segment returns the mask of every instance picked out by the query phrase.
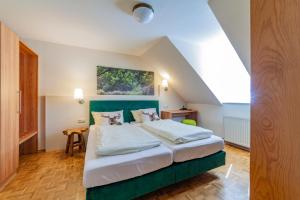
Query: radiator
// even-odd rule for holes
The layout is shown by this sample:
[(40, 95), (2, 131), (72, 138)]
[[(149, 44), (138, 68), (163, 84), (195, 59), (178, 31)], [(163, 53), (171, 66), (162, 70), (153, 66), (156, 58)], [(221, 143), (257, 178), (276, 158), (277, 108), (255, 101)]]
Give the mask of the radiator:
[(223, 120), (224, 131), (225, 137), (225, 141), (235, 144), (245, 147), (250, 148), (250, 121), (249, 119), (245, 119), (232, 117), (224, 117)]

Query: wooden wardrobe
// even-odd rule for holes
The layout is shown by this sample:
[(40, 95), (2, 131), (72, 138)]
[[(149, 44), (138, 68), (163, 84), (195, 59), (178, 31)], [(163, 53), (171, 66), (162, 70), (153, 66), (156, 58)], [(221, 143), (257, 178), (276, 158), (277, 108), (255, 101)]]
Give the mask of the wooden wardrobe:
[(2, 23), (0, 21), (0, 80), (0, 148), (0, 188), (13, 177), (17, 170), (19, 158), (19, 114), (20, 110), (19, 101), (19, 39), (17, 35), (8, 28)]
[(27, 48), (24, 44), (20, 43), (19, 38), (17, 35), (1, 22), (0, 23), (0, 190), (11, 179), (17, 171), (19, 160), (19, 154), (33, 153), (37, 151), (37, 110), (38, 106), (37, 89), (37, 85), (38, 81), (37, 76), (37, 55)]
[(251, 0), (251, 56), (252, 64), (251, 71), (252, 91), (251, 114), (251, 143), (250, 196), (252, 200), (293, 200), (300, 199), (300, 88), (300, 4), (299, 0)]

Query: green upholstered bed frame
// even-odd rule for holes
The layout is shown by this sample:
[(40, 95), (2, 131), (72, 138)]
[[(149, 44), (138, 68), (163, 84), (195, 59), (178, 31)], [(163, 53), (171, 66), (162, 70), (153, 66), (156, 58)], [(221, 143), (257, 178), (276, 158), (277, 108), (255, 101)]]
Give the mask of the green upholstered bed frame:
[(156, 108), (158, 114), (159, 112), (159, 102), (155, 100), (138, 100), (140, 101), (135, 100), (131, 101), (132, 100), (92, 100), (94, 101), (90, 101), (90, 106), (89, 104), (90, 110), (90, 125), (94, 125), (94, 120), (91, 113), (94, 112), (107, 112), (123, 110), (124, 120), (125, 122), (129, 122), (134, 121), (134, 119), (131, 113), (132, 110), (135, 110), (149, 108)]
[[(169, 166), (145, 175), (107, 185), (90, 188), (87, 188), (86, 195), (86, 200), (124, 200), (133, 199), (162, 188), (179, 182), (221, 166), (225, 164), (225, 160), (226, 152), (221, 151), (203, 158), (188, 161), (179, 163), (174, 163)], [(105, 101), (90, 101), (90, 113), (93, 111), (103, 112), (107, 111), (107, 112), (111, 111), (124, 110), (124, 121), (129, 122), (134, 121), (130, 111), (131, 110), (146, 108), (155, 108), (159, 111), (159, 101)], [(95, 124), (92, 117), (90, 114), (90, 124)]]

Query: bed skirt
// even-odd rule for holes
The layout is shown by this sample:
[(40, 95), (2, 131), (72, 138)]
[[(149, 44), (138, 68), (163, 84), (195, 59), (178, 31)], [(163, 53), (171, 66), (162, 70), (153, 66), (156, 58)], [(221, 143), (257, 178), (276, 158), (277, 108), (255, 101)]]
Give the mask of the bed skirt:
[(92, 188), (88, 188), (86, 192), (86, 200), (127, 200), (136, 198), (170, 185), (174, 184), (187, 179), (208, 171), (215, 168), (225, 165), (225, 159), (226, 153), (223, 151), (221, 151), (203, 158), (197, 159), (192, 160), (180, 163), (174, 163), (170, 166), (153, 172), (148, 174), (119, 182), (114, 183), (107, 185)]

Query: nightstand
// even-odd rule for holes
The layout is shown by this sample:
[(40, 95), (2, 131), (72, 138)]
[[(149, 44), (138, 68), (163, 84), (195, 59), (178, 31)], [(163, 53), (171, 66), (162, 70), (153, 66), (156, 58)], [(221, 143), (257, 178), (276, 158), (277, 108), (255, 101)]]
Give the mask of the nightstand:
[[(85, 146), (84, 133), (88, 131), (88, 128), (84, 127), (82, 127), (80, 128), (67, 129), (62, 132), (64, 133), (62, 134), (67, 135), (68, 138), (67, 141), (65, 153), (68, 154), (70, 150), (71, 156), (73, 156), (73, 152), (74, 148), (78, 146), (80, 151), (86, 152), (85, 151), (86, 147)], [(77, 135), (78, 139), (77, 141), (74, 141), (75, 135)]]

